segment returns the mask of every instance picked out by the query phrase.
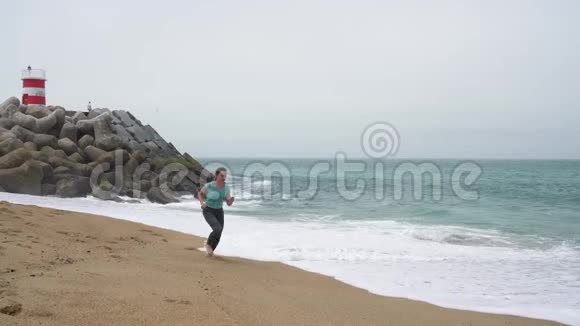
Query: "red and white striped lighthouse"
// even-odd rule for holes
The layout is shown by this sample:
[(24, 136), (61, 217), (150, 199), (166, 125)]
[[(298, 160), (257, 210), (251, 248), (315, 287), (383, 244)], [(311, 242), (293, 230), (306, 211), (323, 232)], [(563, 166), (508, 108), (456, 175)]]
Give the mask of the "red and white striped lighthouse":
[(38, 104), (45, 105), (46, 103), (45, 90), (46, 74), (44, 70), (40, 69), (32, 69), (29, 65), (28, 68), (22, 71), (23, 91), (22, 100), (22, 104)]

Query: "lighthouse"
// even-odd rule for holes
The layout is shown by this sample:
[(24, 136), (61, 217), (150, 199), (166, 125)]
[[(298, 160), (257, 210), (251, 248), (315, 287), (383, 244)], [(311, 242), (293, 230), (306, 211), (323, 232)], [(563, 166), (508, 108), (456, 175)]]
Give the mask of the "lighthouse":
[(22, 71), (23, 91), (22, 100), (22, 104), (36, 104), (45, 105), (46, 103), (45, 91), (46, 73), (43, 69), (32, 69), (29, 65), (28, 68)]

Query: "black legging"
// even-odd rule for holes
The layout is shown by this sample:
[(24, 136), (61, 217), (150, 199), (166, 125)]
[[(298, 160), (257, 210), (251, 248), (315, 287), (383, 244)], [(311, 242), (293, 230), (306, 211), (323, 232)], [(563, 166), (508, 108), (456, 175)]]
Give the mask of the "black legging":
[(218, 209), (212, 208), (207, 206), (203, 210), (203, 215), (206, 221), (212, 229), (212, 231), (208, 238), (207, 243), (214, 251), (220, 240), (224, 225), (224, 212), (222, 208)]

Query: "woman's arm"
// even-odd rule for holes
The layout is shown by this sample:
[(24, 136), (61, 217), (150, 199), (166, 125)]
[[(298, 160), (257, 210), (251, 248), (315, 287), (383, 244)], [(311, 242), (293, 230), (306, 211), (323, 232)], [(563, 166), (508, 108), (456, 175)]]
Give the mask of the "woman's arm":
[(228, 206), (231, 206), (233, 203), (235, 198), (232, 196), (231, 195), (229, 188), (228, 191), (227, 191), (225, 200)]
[(204, 202), (204, 197), (206, 194), (207, 188), (205, 184), (200, 191), (198, 193), (198, 199), (200, 202), (201, 207), (202, 209), (206, 207), (205, 200)]

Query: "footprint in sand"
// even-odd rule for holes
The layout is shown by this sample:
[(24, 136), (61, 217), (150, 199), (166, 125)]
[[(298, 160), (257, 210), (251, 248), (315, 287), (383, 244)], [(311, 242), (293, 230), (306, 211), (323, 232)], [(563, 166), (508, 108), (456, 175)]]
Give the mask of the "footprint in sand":
[(164, 301), (170, 303), (182, 304), (186, 305), (190, 305), (193, 303), (189, 300), (178, 300), (169, 298), (165, 298)]

